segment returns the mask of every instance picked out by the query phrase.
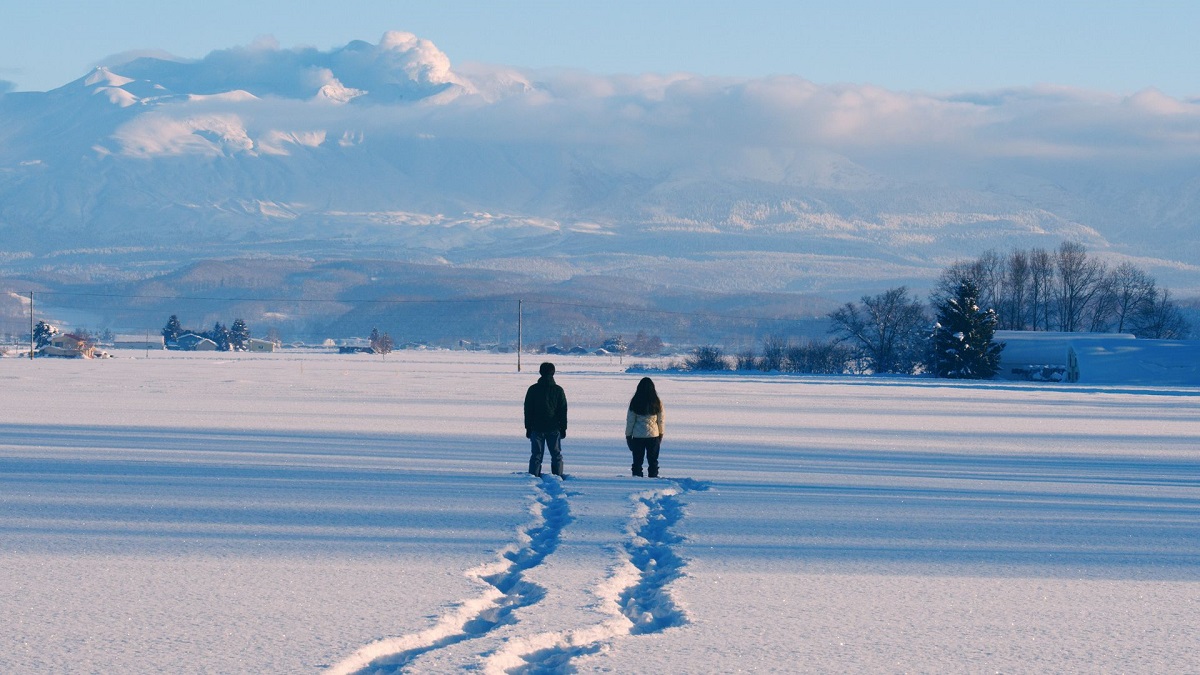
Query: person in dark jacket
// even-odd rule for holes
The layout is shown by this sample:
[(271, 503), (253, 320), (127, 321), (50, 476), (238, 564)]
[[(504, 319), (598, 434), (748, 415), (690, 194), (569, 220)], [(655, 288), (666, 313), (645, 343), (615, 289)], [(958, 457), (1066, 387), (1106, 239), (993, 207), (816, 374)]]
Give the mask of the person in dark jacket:
[(663, 405), (657, 394), (653, 381), (645, 376), (640, 381), (630, 402), (627, 413), (625, 433), (627, 444), (632, 454), (632, 476), (643, 476), (643, 461), (647, 461), (648, 475), (652, 478), (658, 477), (659, 469), (659, 452), (665, 428)]
[(527, 438), (531, 441), (531, 451), (528, 472), (535, 476), (541, 476), (544, 453), (548, 448), (551, 458), (551, 471), (555, 476), (563, 477), (563, 462), (561, 450), (561, 439), (565, 438), (567, 429), (567, 402), (563, 388), (554, 381), (555, 366), (551, 363), (547, 362), (541, 364), (539, 371), (541, 378), (527, 389), (524, 405), (524, 420)]

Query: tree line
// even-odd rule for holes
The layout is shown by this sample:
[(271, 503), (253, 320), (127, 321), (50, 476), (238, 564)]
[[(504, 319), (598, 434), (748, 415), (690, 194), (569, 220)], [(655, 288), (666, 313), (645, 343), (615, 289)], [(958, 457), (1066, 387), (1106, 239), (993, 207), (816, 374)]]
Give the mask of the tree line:
[(1169, 289), (1159, 286), (1152, 276), (1127, 261), (1112, 267), (1089, 255), (1085, 246), (1077, 242), (1064, 242), (1053, 252), (1038, 248), (1012, 250), (1007, 255), (991, 250), (972, 261), (959, 262), (944, 271), (934, 294), (934, 304), (953, 293), (961, 279), (971, 280), (978, 288), (980, 305), (996, 309), (999, 330), (1132, 333), (1141, 339), (1185, 339), (1191, 328), (1172, 299)]
[(957, 262), (944, 271), (926, 303), (903, 286), (847, 303), (828, 314), (831, 338), (827, 342), (811, 341), (796, 345), (778, 336), (765, 339), (761, 354), (747, 352), (730, 359), (713, 345), (697, 348), (681, 366), (694, 370), (753, 369), (766, 371), (826, 373), (930, 373), (941, 377), (990, 378), (997, 372), (1002, 345), (993, 342), (994, 330), (1131, 333), (1142, 339), (1187, 339), (1192, 329), (1166, 287), (1160, 287), (1153, 277), (1128, 262), (1111, 267), (1091, 256), (1080, 242), (1064, 242), (1056, 250), (1016, 249), (1004, 255), (991, 250), (974, 260)]
[(198, 330), (184, 328), (177, 316), (173, 314), (169, 318), (161, 333), (168, 348), (178, 348), (179, 337), (190, 334), (208, 339), (215, 343), (217, 351), (247, 351), (251, 337), (249, 327), (243, 319), (237, 318), (228, 328), (220, 322), (215, 322), (213, 327), (207, 330)]

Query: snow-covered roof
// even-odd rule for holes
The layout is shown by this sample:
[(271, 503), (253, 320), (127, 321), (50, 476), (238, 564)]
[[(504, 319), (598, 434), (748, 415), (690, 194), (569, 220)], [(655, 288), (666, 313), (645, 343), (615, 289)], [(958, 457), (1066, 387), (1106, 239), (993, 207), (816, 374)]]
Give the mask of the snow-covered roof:
[[(1001, 379), (1028, 379), (1030, 366), (1047, 366), (1062, 367), (1061, 379), (1070, 381), (1076, 378), (1081, 383), (1171, 385), (1200, 386), (1200, 342), (1138, 339), (1130, 334), (1041, 332), (1033, 331), (996, 331), (994, 339), (1005, 344), (1001, 357), (1001, 366), (997, 376)], [(1035, 373), (1034, 379), (1043, 379), (1041, 375)], [(1044, 376), (1057, 381), (1061, 378)]]
[(1135, 336), (1128, 334), (1073, 333), (1032, 331), (996, 331), (993, 340), (1006, 344), (1000, 356), (1002, 368), (1010, 365), (1021, 366), (1035, 364), (1042, 365), (1067, 363), (1068, 349), (1076, 345), (1091, 344), (1107, 344), (1115, 341), (1122, 342), (1134, 340)]
[(1079, 383), (1098, 384), (1119, 384), (1200, 386), (1200, 342), (1171, 340), (1139, 340), (1128, 341), (1106, 341), (1084, 342), (1074, 347), (1078, 363)]
[(115, 343), (122, 343), (126, 342), (133, 343), (137, 343), (152, 342), (161, 344), (164, 340), (163, 336), (159, 334), (152, 334), (148, 335), (142, 334), (138, 335), (132, 334), (120, 334), (114, 336), (112, 341)]

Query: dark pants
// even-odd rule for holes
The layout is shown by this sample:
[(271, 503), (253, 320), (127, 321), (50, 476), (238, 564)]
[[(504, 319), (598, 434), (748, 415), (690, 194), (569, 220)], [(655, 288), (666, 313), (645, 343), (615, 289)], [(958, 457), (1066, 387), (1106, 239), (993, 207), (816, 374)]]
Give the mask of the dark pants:
[(535, 431), (530, 433), (531, 449), (528, 472), (536, 476), (541, 476), (544, 453), (548, 448), (551, 458), (551, 470), (553, 474), (561, 477), (563, 473), (563, 461), (561, 451), (560, 432), (556, 430), (540, 432)]
[(642, 469), (643, 461), (647, 460), (648, 475), (653, 478), (658, 476), (659, 467), (658, 460), (662, 436), (650, 438), (640, 438), (632, 437), (627, 441), (633, 456), (632, 471), (633, 476), (643, 476)]

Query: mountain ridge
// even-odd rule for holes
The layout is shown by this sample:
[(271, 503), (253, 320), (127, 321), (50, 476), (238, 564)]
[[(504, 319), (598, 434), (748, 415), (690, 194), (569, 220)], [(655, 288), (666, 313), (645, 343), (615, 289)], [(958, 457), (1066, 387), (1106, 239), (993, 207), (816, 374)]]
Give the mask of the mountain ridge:
[[(1079, 241), (1104, 260), (1134, 260), (1183, 297), (1200, 294), (1200, 242), (1193, 234), (1200, 195), (1200, 150), (1170, 133), (1200, 127), (1200, 106), (1143, 93), (1123, 99), (1070, 92), (940, 97), (845, 85), (821, 86), (796, 78), (737, 80), (681, 75), (614, 76), (530, 71), (479, 64), (458, 71), (436, 46), (409, 33), (388, 32), (375, 44), (358, 41), (330, 50), (252, 46), (216, 51), (194, 62), (146, 57), (104, 66), (50, 92), (12, 92), (0, 96), (0, 270), (13, 283), (77, 285), (82, 274), (97, 287), (166, 279), (199, 261), (291, 256), (318, 261), (388, 259), (491, 273), (493, 288), (477, 277), (478, 291), (504, 294), (503, 269), (526, 268), (523, 274), (547, 291), (575, 277), (633, 280), (713, 298), (726, 293), (798, 293), (812, 313), (897, 283), (928, 288), (944, 265), (994, 249), (1054, 247), (1063, 240)], [(1048, 131), (1036, 113), (1051, 107), (1091, 106), (1094, 127), (1068, 134)], [(1145, 128), (1159, 123), (1162, 141)], [(1044, 109), (1028, 101), (1044, 95)]]

